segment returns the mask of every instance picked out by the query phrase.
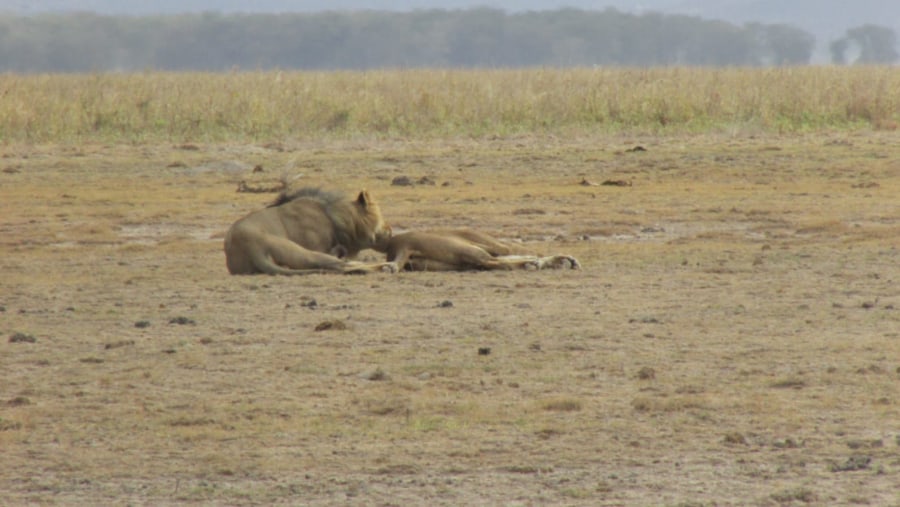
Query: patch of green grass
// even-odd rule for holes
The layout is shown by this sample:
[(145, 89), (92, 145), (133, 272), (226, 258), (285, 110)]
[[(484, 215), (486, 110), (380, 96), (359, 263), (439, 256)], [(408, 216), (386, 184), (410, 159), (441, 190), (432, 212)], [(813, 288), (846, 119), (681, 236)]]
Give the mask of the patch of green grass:
[(582, 403), (580, 400), (569, 398), (558, 398), (541, 401), (540, 405), (543, 409), (548, 411), (569, 412), (580, 411), (582, 408)]
[(413, 417), (410, 422), (410, 426), (417, 432), (431, 432), (443, 430), (449, 427), (448, 418), (437, 416), (421, 416), (419, 417)]

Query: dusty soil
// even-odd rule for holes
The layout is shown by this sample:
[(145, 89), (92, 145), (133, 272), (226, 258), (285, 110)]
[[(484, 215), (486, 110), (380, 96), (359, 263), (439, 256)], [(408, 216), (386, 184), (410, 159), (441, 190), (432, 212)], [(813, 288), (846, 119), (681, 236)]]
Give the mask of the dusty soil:
[[(792, 137), (546, 138), (404, 142), (342, 141), (244, 146), (5, 146), (0, 149), (0, 492), (4, 504), (141, 505), (898, 505), (900, 495), (900, 137), (890, 132)], [(575, 254), (585, 267), (578, 271), (231, 277), (225, 271), (221, 236), (231, 222), (268, 202), (272, 194), (236, 193), (240, 180), (261, 187), (284, 176), (293, 184), (372, 192), (396, 230), (444, 226), (473, 226), (544, 252)], [(412, 185), (390, 184), (403, 175)]]

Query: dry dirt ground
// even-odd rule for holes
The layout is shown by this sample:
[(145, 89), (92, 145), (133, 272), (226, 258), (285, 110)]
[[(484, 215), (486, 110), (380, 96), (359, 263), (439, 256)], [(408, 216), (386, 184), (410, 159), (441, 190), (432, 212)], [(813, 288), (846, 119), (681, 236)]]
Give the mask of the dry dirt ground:
[[(256, 145), (2, 146), (0, 162), (0, 496), (4, 505), (868, 505), (900, 505), (900, 136), (887, 132), (776, 137), (557, 138), (541, 137), (415, 142), (358, 140)], [(374, 193), (395, 230), (443, 226), (473, 226), (548, 253), (572, 253), (584, 263), (581, 271), (231, 277), (225, 270), (221, 239), (230, 222), (270, 201), (272, 194), (235, 192), (240, 181), (257, 190), (284, 176), (294, 184)], [(413, 185), (392, 185), (402, 175)]]

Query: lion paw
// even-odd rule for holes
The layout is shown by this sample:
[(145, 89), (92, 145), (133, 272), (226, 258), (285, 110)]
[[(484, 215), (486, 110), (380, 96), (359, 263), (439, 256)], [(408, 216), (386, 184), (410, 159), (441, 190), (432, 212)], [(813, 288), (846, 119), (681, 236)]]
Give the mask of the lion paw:
[(401, 270), (398, 264), (399, 263), (391, 261), (393, 262), (387, 262), (383, 264), (380, 268), (382, 272), (387, 273), (397, 273)]
[(565, 255), (557, 255), (559, 256), (554, 256), (544, 259), (541, 268), (558, 269), (581, 269), (581, 265), (577, 259), (571, 256)]

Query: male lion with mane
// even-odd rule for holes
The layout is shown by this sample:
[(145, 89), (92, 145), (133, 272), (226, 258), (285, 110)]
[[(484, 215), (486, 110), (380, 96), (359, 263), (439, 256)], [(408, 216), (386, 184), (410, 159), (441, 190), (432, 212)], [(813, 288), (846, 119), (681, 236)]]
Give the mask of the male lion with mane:
[(397, 272), (396, 263), (364, 263), (351, 260), (363, 249), (371, 248), (384, 252), (392, 231), (383, 219), (379, 207), (367, 191), (363, 189), (355, 200), (349, 200), (338, 193), (309, 188), (304, 188), (293, 192), (283, 192), (268, 207), (250, 213), (233, 224), (225, 235), (224, 246), (228, 271), (232, 274), (253, 274), (257, 273), (291, 275), (328, 272), (359, 273), (378, 271)]
[(415, 231), (394, 235), (388, 240), (386, 251), (388, 261), (395, 262), (401, 270), (418, 271), (445, 271), (538, 269), (580, 269), (581, 265), (574, 257), (566, 255), (540, 256), (527, 252), (523, 248), (500, 241), (485, 233), (468, 229), (455, 229), (453, 230)]

